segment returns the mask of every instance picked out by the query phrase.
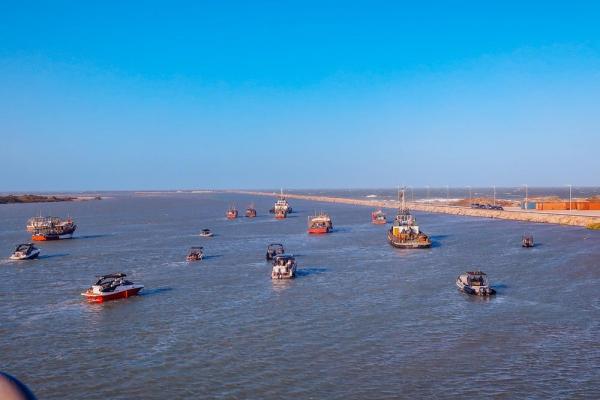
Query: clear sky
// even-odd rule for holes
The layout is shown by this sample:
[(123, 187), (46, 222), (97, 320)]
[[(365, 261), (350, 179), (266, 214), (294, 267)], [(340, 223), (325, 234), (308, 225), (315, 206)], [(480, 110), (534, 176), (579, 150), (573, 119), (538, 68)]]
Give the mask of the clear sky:
[(557, 185), (598, 185), (600, 174), (600, 2), (558, 1), (353, 2), (167, 1), (58, 1), (32, 2), (0, 1), (0, 191), (213, 188), (393, 187), (399, 184), (416, 186)]

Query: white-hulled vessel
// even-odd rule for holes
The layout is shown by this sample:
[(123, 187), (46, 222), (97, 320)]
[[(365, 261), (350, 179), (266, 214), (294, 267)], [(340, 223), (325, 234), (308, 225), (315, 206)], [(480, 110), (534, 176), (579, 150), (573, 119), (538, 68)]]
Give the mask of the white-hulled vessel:
[(13, 253), (10, 257), (11, 260), (25, 260), (37, 258), (40, 254), (40, 250), (31, 243), (24, 244), (19, 244)]
[(462, 274), (457, 278), (456, 284), (459, 289), (463, 292), (471, 295), (484, 296), (488, 296), (493, 295), (496, 293), (494, 289), (490, 287), (489, 282), (487, 276), (484, 272), (480, 271), (475, 271)]
[(294, 256), (290, 255), (283, 254), (277, 255), (273, 258), (271, 279), (291, 279), (295, 277), (297, 264), (296, 263)]

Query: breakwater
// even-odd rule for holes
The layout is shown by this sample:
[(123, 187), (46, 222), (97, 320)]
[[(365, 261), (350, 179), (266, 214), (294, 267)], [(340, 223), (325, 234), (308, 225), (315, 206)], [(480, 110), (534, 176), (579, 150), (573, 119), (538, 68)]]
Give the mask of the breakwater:
[[(542, 213), (536, 212), (532, 210), (526, 211), (501, 210), (474, 209), (466, 207), (423, 203), (419, 202), (406, 202), (407, 206), (413, 210), (432, 213), (441, 213), (466, 216), (521, 221), (527, 222), (544, 223), (589, 227), (595, 224), (600, 224), (600, 217), (581, 215), (573, 215)], [(348, 204), (369, 207), (395, 209), (399, 207), (399, 202), (394, 200), (358, 199), (324, 196), (285, 193), (286, 198), (323, 202)], [(261, 196), (267, 196), (274, 197), (279, 193), (271, 192), (245, 191), (228, 191), (234, 193)]]

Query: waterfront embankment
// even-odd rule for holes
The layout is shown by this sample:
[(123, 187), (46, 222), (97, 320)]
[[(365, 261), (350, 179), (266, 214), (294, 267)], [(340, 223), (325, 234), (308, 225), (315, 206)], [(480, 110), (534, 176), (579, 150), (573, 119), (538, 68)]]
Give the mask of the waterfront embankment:
[[(582, 215), (572, 215), (543, 212), (537, 212), (534, 210), (500, 210), (474, 209), (467, 207), (438, 204), (431, 204), (419, 202), (406, 202), (407, 206), (413, 210), (431, 213), (441, 213), (466, 216), (510, 220), (540, 223), (545, 223), (576, 226), (591, 227), (596, 224), (600, 224), (600, 216)], [(398, 201), (393, 200), (361, 199), (285, 193), (286, 198), (323, 202), (338, 203), (356, 205), (377, 208), (397, 209), (399, 205)], [(245, 191), (229, 191), (235, 193), (260, 196), (277, 196), (279, 193), (271, 192)]]

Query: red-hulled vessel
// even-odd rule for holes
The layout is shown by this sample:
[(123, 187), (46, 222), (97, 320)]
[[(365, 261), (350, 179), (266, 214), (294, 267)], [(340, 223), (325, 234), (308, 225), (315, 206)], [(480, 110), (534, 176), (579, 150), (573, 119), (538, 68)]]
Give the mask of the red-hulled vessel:
[(61, 236), (51, 230), (40, 230), (38, 231), (33, 233), (32, 236), (32, 240), (35, 241), (46, 241), (59, 240)]
[(125, 279), (126, 274), (122, 273), (116, 273), (103, 276), (99, 276), (97, 282), (83, 293), (81, 293), (88, 301), (101, 303), (107, 301), (130, 297), (138, 294), (139, 292), (144, 286), (132, 282)]
[(238, 212), (235, 206), (230, 206), (228, 210), (226, 215), (228, 220), (229, 219), (232, 220), (237, 218), (238, 216)]
[(333, 228), (332, 222), (330, 217), (326, 214), (321, 212), (321, 213), (312, 217), (309, 217), (308, 226), (308, 234), (325, 234), (330, 232)]
[(285, 219), (287, 216), (287, 211), (286, 211), (283, 209), (276, 209), (274, 213), (275, 213), (275, 218), (278, 219)]
[(55, 217), (44, 217), (40, 216), (29, 219), (26, 228), (28, 232), (32, 233), (32, 240), (37, 241), (59, 240), (63, 236), (67, 236), (71, 237), (77, 227), (74, 222), (70, 217), (65, 220)]
[(387, 222), (385, 213), (380, 209), (379, 210), (373, 211), (371, 214), (371, 220), (373, 224), (386, 224), (386, 222)]

